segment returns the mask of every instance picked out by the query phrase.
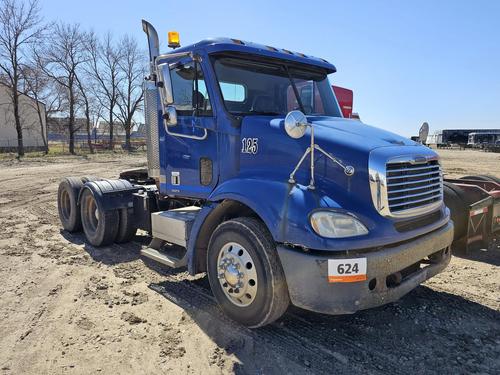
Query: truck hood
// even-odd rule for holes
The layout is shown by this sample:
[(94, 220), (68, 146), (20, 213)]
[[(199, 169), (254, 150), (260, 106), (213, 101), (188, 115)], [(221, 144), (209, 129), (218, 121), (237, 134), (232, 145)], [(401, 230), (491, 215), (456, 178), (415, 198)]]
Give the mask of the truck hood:
[[(369, 188), (368, 163), (370, 152), (375, 149), (383, 147), (396, 147), (402, 155), (417, 154), (422, 146), (408, 139), (387, 131), (364, 124), (356, 120), (319, 116), (309, 116), (308, 121), (314, 125), (315, 143), (346, 166), (353, 166), (356, 172), (350, 177), (346, 176), (343, 169), (319, 152), (315, 151), (315, 162), (316, 194), (333, 197), (344, 207), (354, 200), (370, 202), (364, 206), (372, 206)], [(287, 184), (291, 173), (310, 144), (310, 129), (301, 139), (292, 139), (286, 133), (284, 127), (284, 117), (272, 118), (268, 116), (249, 116), (242, 119), (241, 132), (240, 177), (252, 179), (273, 180)], [(295, 180), (302, 186), (308, 186), (310, 177), (310, 159), (308, 156), (297, 172)], [(248, 149), (245, 145), (249, 142), (251, 144), (257, 143), (257, 147)]]
[(322, 141), (367, 152), (379, 147), (390, 146), (413, 146), (418, 145), (414, 141), (391, 132), (368, 125), (356, 120), (340, 118), (326, 117), (309, 117), (308, 120), (315, 125), (315, 133), (316, 143), (321, 145)]

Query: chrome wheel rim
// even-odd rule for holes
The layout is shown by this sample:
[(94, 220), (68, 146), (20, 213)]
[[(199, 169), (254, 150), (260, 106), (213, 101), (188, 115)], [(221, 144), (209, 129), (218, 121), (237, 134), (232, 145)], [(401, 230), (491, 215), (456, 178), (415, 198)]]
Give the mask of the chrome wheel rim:
[(99, 219), (98, 207), (94, 199), (90, 194), (89, 196), (87, 196), (83, 203), (83, 207), (85, 211), (85, 216), (87, 220), (86, 221), (90, 230), (93, 232), (97, 230)]
[(218, 279), (222, 289), (229, 300), (234, 304), (241, 307), (245, 307), (251, 304), (254, 300), (256, 296), (258, 282), (256, 269), (254, 261), (249, 253), (244, 247), (235, 242), (231, 242), (224, 245), (219, 252), (217, 260), (217, 265)]
[(69, 194), (66, 190), (62, 190), (61, 195), (61, 211), (63, 216), (65, 220), (69, 220), (70, 219), (71, 211), (71, 202)]

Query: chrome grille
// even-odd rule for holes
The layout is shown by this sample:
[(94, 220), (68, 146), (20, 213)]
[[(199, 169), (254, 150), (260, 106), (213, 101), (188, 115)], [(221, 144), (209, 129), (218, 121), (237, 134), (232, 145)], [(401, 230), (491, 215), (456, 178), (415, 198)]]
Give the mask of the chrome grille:
[(420, 212), (422, 208), (436, 203), (442, 201), (443, 192), (441, 167), (438, 160), (429, 160), (422, 163), (415, 163), (406, 161), (390, 162), (386, 164), (386, 174), (387, 200), (390, 214), (409, 213), (417, 208)]

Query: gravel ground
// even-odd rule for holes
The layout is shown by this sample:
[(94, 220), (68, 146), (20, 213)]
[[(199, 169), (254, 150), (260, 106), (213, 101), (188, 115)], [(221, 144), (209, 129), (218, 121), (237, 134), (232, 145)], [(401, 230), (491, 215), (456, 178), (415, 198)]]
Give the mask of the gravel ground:
[[(71, 235), (61, 230), (57, 214), (56, 193), (60, 178), (67, 175), (94, 175), (116, 178), (117, 171), (145, 166), (145, 155), (132, 156), (64, 157), (24, 161), (2, 160), (0, 164), (0, 374), (20, 374), (157, 373), (164, 372), (198, 374), (241, 373), (260, 374), (277, 373), (406, 373), (500, 373), (500, 248), (495, 246), (460, 257), (454, 256), (447, 270), (414, 290), (397, 303), (347, 316), (325, 316), (292, 308), (275, 324), (253, 331), (238, 326), (223, 316), (213, 300), (205, 277), (189, 277), (184, 270), (177, 271), (155, 265), (139, 255), (140, 248), (147, 245), (147, 237), (139, 235), (129, 244), (98, 248), (86, 244), (81, 234)], [(450, 177), (486, 173), (500, 176), (500, 155), (480, 152), (441, 150), (445, 170)]]

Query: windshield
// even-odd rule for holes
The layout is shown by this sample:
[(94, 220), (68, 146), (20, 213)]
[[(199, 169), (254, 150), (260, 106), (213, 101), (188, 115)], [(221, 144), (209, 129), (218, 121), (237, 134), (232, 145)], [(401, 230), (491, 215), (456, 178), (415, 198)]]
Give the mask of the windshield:
[(283, 63), (257, 61), (231, 57), (217, 57), (212, 61), (226, 108), (230, 113), (241, 116), (250, 115), (285, 115), (292, 110), (301, 110), (307, 115), (321, 115), (341, 117), (341, 113), (326, 74), (322, 71), (301, 69), (287, 66)]

